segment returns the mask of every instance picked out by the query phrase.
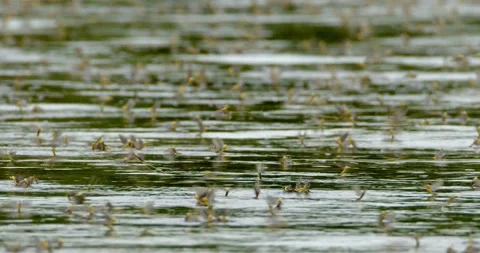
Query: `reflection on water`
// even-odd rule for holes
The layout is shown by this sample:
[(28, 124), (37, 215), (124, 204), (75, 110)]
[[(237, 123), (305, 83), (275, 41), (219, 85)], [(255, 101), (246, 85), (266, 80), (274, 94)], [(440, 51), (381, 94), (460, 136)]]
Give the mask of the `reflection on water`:
[(1, 141), (0, 220), (2, 244), (6, 251), (71, 252), (101, 251), (184, 252), (293, 251), (322, 252), (445, 252), (478, 251), (476, 216), (479, 212), (476, 172), (480, 130), (478, 130), (479, 61), (478, 28), (480, 5), (474, 1), (358, 1), (48, 1), (19, 1), (0, 2), (0, 137)]

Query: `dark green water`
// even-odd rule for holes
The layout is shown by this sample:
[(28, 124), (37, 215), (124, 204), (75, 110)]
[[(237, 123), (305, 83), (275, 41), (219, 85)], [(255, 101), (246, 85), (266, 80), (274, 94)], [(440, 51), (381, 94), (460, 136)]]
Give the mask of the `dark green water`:
[[(480, 62), (480, 5), (475, 1), (437, 1), (419, 0), (411, 4), (394, 1), (254, 1), (211, 0), (207, 1), (23, 1), (0, 2), (0, 149), (4, 155), (0, 161), (0, 237), (5, 251), (56, 252), (444, 252), (450, 247), (460, 252), (476, 252), (479, 231), (480, 193), (471, 187), (480, 165), (478, 144), (471, 145), (479, 135), (476, 129), (480, 122), (480, 84), (478, 77)], [(216, 195), (209, 208), (197, 206), (195, 187), (209, 187)], [(296, 181), (310, 181), (310, 194), (284, 192), (285, 185), (295, 186)], [(146, 143), (143, 149), (126, 147), (119, 138), (120, 134), (128, 137), (132, 135)], [(39, 183), (14, 182), (10, 176), (37, 177)], [(268, 198), (282, 200), (281, 210), (269, 211)], [(83, 192), (84, 204), (67, 197), (67, 192)], [(103, 150), (92, 150), (92, 145), (101, 136), (107, 147)], [(432, 196), (424, 185), (444, 182)], [(367, 192), (359, 202), (353, 189), (356, 185)], [(222, 142), (226, 145), (226, 152), (211, 151), (212, 142), (220, 151)], [(260, 181), (256, 169), (259, 163), (265, 168)], [(261, 194), (255, 199), (254, 184), (260, 184)], [(200, 135), (198, 117), (206, 130)], [(349, 134), (340, 145), (335, 138)], [(414, 235), (419, 236), (420, 244), (416, 246)], [(11, 160), (6, 152), (17, 153)]]

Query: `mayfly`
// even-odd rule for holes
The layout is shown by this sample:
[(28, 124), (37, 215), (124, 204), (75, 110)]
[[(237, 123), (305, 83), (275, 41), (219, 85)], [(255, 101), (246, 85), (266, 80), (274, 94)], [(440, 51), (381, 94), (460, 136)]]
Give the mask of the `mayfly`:
[(145, 146), (145, 144), (142, 139), (137, 139), (134, 135), (130, 135), (130, 137), (128, 138), (123, 135), (120, 134), (119, 137), (122, 143), (124, 148), (128, 147), (129, 148), (134, 148), (138, 150), (142, 150)]
[(446, 155), (444, 152), (440, 151), (436, 153), (433, 158), (435, 160), (441, 160), (445, 159)]
[(298, 193), (303, 193), (308, 194), (310, 193), (311, 183), (309, 181), (305, 181), (303, 182), (297, 181), (295, 188), (295, 192)]
[(390, 232), (393, 228), (393, 224), (395, 223), (395, 219), (394, 215), (386, 211), (381, 211), (379, 216), (378, 223), (379, 227), (386, 232)]
[(267, 196), (267, 202), (271, 216), (276, 216), (277, 212), (282, 209), (283, 200), (282, 198), (278, 198), (270, 196)]
[(255, 197), (253, 198), (258, 199), (259, 196), (261, 192), (260, 183), (261, 182), (257, 181), (256, 182), (254, 185), (254, 189)]
[(199, 130), (199, 136), (201, 136), (205, 131), (206, 133), (207, 129), (204, 125), (199, 115), (197, 115), (194, 119), (198, 126)]
[(349, 136), (349, 133), (347, 132), (342, 135), (338, 136), (335, 138), (338, 148), (338, 150), (339, 152), (350, 146), (353, 148), (356, 148), (356, 143), (351, 137), (347, 137)]
[(151, 119), (154, 123), (156, 121), (157, 117), (157, 111), (161, 106), (159, 102), (155, 102), (150, 109), (151, 113)]
[(73, 200), (74, 203), (79, 204), (83, 204), (85, 202), (86, 198), (83, 194), (83, 192), (68, 192), (66, 193), (68, 200)]
[(67, 135), (63, 135), (63, 133), (59, 131), (53, 131), (52, 134), (52, 138), (51, 145), (53, 146), (57, 146), (62, 144), (63, 143), (64, 145), (68, 145), (69, 141), (69, 137)]
[(177, 130), (178, 125), (179, 127), (179, 121), (175, 120), (171, 122), (168, 126), (169, 127), (167, 127), (169, 131), (176, 132)]
[(479, 181), (478, 177), (474, 177), (474, 179), (472, 181), (471, 187), (473, 190), (477, 190), (480, 189), (480, 179)]
[(358, 198), (357, 197), (356, 201), (361, 201), (364, 196), (365, 196), (366, 190), (364, 190), (362, 191), (360, 187), (358, 185), (354, 185), (352, 188), (354, 191)]
[(195, 198), (197, 202), (197, 205), (204, 206), (212, 206), (214, 201), (215, 195), (215, 193), (213, 189), (201, 187), (199, 188), (195, 188)]
[(148, 201), (145, 205), (140, 208), (141, 212), (146, 215), (150, 214), (152, 211), (154, 207), (154, 202), (152, 201)]
[(265, 165), (264, 167), (263, 163), (257, 163), (256, 166), (257, 173), (259, 181), (260, 180), (262, 180), (262, 173), (266, 172), (265, 171)]
[(306, 135), (306, 132), (304, 131), (302, 132), (300, 132), (298, 136), (298, 137), (301, 147), (305, 147), (305, 143), (304, 143)]
[(228, 146), (225, 144), (224, 144), (223, 140), (216, 138), (217, 139), (213, 139), (212, 142), (211, 150), (219, 154), (220, 155), (227, 151)]
[(122, 110), (126, 113), (130, 113), (131, 111), (134, 107), (136, 103), (135, 100), (131, 99), (130, 98), (126, 104), (122, 106)]
[(349, 173), (352, 168), (351, 166), (347, 165), (342, 166), (338, 165), (335, 166), (337, 166), (341, 169), (340, 176), (344, 176), (348, 173)]
[(91, 145), (92, 151), (105, 151), (109, 149), (109, 146), (106, 145), (104, 141), (102, 136), (99, 136), (96, 141), (92, 142)]
[(40, 137), (40, 135), (43, 130), (44, 129), (40, 126), (38, 125), (35, 126), (36, 133), (36, 137), (34, 138), (34, 142), (36, 145), (40, 145), (42, 144), (44, 140)]
[(17, 154), (15, 150), (9, 150), (4, 152), (4, 156), (13, 163), (15, 162), (15, 159), (14, 159), (16, 155)]
[(176, 147), (172, 145), (171, 147), (166, 150), (166, 154), (165, 157), (169, 160), (174, 160), (179, 154), (179, 153), (176, 148)]
[(231, 107), (232, 106), (228, 105), (229, 104), (225, 105), (215, 112), (215, 116), (218, 118), (224, 119), (228, 119), (228, 120), (232, 119), (232, 114), (233, 114), (231, 110), (230, 111)]
[(289, 168), (292, 164), (292, 160), (286, 156), (283, 156), (280, 160), (280, 164), (281, 168), (285, 169)]
[(430, 185), (430, 184), (425, 185), (425, 188), (429, 194), (430, 193), (433, 196), (435, 196), (438, 189), (443, 186), (443, 180), (441, 179), (437, 179), (434, 183)]

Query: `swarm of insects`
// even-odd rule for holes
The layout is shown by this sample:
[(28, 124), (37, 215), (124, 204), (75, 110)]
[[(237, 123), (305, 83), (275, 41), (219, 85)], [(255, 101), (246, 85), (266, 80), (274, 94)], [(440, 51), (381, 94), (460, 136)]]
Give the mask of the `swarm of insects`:
[(311, 185), (309, 181), (303, 181), (305, 182), (299, 181), (297, 181), (295, 187), (293, 187), (290, 185), (284, 187), (284, 192), (293, 192), (300, 193), (309, 194), (311, 190), (310, 189)]
[(9, 244), (7, 245), (6, 243), (5, 248), (6, 252), (11, 252), (13, 253), (22, 252), (28, 248), (25, 246), (23, 246), (18, 243), (12, 243), (14, 244)]
[(31, 187), (34, 183), (38, 183), (38, 181), (37, 177), (33, 176), (27, 177), (26, 178), (19, 175), (15, 176), (11, 176), (10, 179), (14, 182), (15, 186), (23, 188), (27, 188)]
[(224, 223), (228, 221), (225, 213), (222, 215), (217, 215), (215, 211), (212, 206), (207, 207), (197, 208), (192, 212), (192, 211), (186, 213), (185, 220), (187, 222), (200, 222), (204, 225), (210, 226), (213, 223), (220, 223), (218, 222)]
[(53, 250), (61, 249), (63, 246), (63, 241), (62, 239), (52, 240), (40, 239), (36, 238), (36, 244), (37, 252), (42, 252), (44, 251), (49, 252), (53, 252)]

